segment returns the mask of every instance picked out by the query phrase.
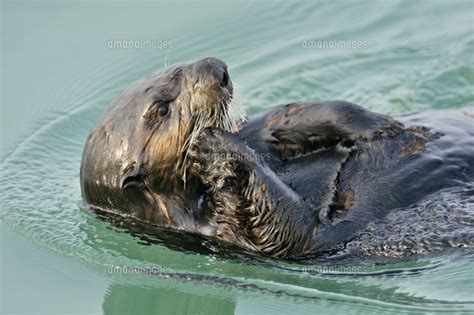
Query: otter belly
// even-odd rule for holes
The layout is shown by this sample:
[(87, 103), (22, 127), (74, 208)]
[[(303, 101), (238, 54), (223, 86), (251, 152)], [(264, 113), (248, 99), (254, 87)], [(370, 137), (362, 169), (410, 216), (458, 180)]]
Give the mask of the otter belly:
[[(417, 253), (416, 244), (423, 244), (423, 251), (436, 250), (440, 247), (474, 246), (474, 232), (467, 233), (473, 218), (466, 220), (467, 213), (462, 209), (472, 207), (472, 198), (464, 198), (472, 188), (474, 177), (474, 119), (461, 111), (432, 111), (401, 116), (398, 120), (404, 123), (405, 128), (397, 134), (376, 139), (359, 139), (323, 148), (284, 160), (272, 159), (272, 167), (281, 179), (318, 210), (321, 227), (312, 241), (317, 243), (317, 251), (326, 251), (344, 247), (350, 241), (353, 250), (363, 248), (366, 253), (383, 253), (381, 249), (393, 239), (401, 240), (391, 247), (397, 249), (385, 254), (395, 256)], [(443, 196), (444, 200), (449, 200), (454, 208), (452, 190), (457, 198), (464, 197), (458, 200), (458, 205), (447, 221), (445, 215), (439, 214), (428, 206)], [(254, 139), (250, 144), (257, 143), (254, 148), (263, 152), (272, 151)], [(367, 237), (367, 233), (379, 236), (371, 248), (370, 241), (375, 239)], [(421, 216), (417, 212), (427, 208), (432, 209)], [(410, 239), (409, 245), (400, 246), (403, 239)], [(456, 211), (460, 211), (464, 217), (454, 218)], [(451, 231), (443, 236), (439, 231)], [(413, 230), (426, 232), (414, 234)], [(411, 231), (405, 224), (411, 224)], [(407, 219), (405, 223), (400, 218)]]

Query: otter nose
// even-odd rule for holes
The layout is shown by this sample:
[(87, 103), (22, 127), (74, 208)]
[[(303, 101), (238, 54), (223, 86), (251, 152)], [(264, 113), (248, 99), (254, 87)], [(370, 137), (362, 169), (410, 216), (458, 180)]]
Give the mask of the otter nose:
[(222, 61), (216, 58), (212, 57), (207, 57), (202, 59), (197, 62), (200, 73), (204, 75), (206, 81), (223, 89), (227, 89), (232, 92), (232, 85), (227, 69), (227, 65)]
[(227, 71), (227, 69), (225, 69), (223, 73), (222, 77), (220, 81), (220, 86), (223, 88), (227, 88), (229, 84), (229, 75)]

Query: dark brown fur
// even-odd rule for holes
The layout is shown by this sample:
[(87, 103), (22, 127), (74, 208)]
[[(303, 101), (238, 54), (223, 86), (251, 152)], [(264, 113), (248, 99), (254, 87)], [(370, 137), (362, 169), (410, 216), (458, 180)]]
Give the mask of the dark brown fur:
[(249, 249), (277, 257), (289, 258), (304, 257), (333, 249), (348, 241), (372, 222), (385, 218), (390, 212), (416, 203), (443, 189), (473, 181), (474, 157), (473, 132), (462, 118), (438, 133), (439, 122), (429, 127), (406, 126), (390, 117), (374, 113), (349, 102), (333, 101), (316, 103), (300, 102), (275, 107), (244, 124), (238, 133), (232, 132), (238, 121), (231, 117), (233, 89), (224, 62), (214, 58), (205, 58), (195, 62), (173, 66), (139, 81), (119, 96), (99, 120), (87, 140), (81, 166), (81, 187), (85, 201), (91, 208), (126, 216), (154, 225), (205, 235)]

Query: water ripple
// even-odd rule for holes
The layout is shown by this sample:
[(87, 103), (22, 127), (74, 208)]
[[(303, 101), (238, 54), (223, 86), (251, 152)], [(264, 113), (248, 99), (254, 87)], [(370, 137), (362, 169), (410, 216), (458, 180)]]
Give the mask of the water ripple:
[[(474, 306), (470, 291), (459, 292), (458, 287), (468, 288), (473, 281), (470, 269), (474, 257), (457, 254), (388, 264), (363, 266), (357, 261), (346, 262), (342, 267), (366, 268), (355, 272), (327, 271), (327, 264), (312, 266), (274, 261), (223, 259), (218, 256), (176, 251), (159, 244), (152, 244), (125, 231), (117, 231), (83, 208), (78, 176), (83, 144), (91, 127), (109, 103), (131, 83), (144, 75), (164, 67), (166, 62), (182, 62), (208, 55), (216, 55), (228, 63), (233, 80), (241, 86), (252, 114), (278, 104), (299, 100), (346, 99), (380, 112), (395, 113), (418, 109), (456, 107), (474, 105), (474, 72), (472, 66), (473, 37), (455, 26), (452, 32), (424, 33), (422, 27), (417, 34), (410, 34), (413, 26), (427, 27), (415, 14), (429, 9), (413, 9), (413, 15), (405, 14), (406, 7), (414, 7), (406, 2), (373, 5), (381, 9), (365, 12), (365, 6), (356, 6), (348, 11), (344, 3), (278, 2), (271, 11), (257, 4), (241, 4), (248, 13), (248, 17), (225, 16), (208, 25), (197, 25), (193, 35), (183, 34), (175, 38), (176, 48), (169, 52), (143, 51), (116, 55), (103, 64), (84, 67), (83, 72), (65, 79), (65, 84), (50, 91), (51, 102), (48, 111), (36, 120), (28, 136), (18, 140), (13, 148), (3, 156), (0, 165), (1, 208), (0, 217), (6, 225), (52, 251), (75, 258), (104, 273), (110, 265), (166, 268), (168, 272), (152, 277), (114, 276), (118, 282), (131, 283), (141, 287), (157, 287), (156, 278), (195, 282), (284, 297), (288, 299), (323, 301), (342, 311), (403, 312), (472, 311)], [(301, 44), (304, 40), (366, 40), (369, 46), (366, 50), (304, 49)], [(402, 17), (409, 27), (397, 25)], [(352, 19), (351, 29), (345, 28), (345, 22)], [(111, 294), (121, 288), (110, 288)], [(454, 12), (463, 9), (449, 8)]]

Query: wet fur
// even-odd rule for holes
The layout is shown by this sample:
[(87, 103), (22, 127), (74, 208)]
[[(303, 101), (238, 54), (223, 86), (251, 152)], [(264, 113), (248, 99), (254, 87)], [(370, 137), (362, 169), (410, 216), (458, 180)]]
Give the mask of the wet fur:
[[(206, 207), (215, 209), (215, 224), (220, 227), (215, 237), (278, 257), (305, 257), (334, 250), (356, 237), (374, 222), (384, 219), (392, 212), (423, 201), (432, 194), (449, 188), (467, 185), (474, 180), (474, 147), (472, 123), (462, 117), (451, 126), (433, 122), (425, 118), (424, 123), (432, 128), (412, 124), (421, 122), (407, 120), (408, 127), (390, 117), (369, 112), (356, 105), (341, 101), (319, 103), (295, 103), (277, 107), (262, 116), (250, 120), (236, 136), (220, 131), (212, 130), (205, 132), (197, 149), (202, 156), (194, 156), (195, 167), (194, 172), (209, 188)], [(462, 237), (463, 247), (474, 246), (474, 233)], [(406, 254), (417, 252), (415, 246), (399, 246)], [(421, 240), (425, 253), (430, 239)], [(268, 157), (268, 161), (254, 158), (263, 154)], [(315, 133), (320, 141), (308, 141)], [(392, 256), (404, 256), (403, 252), (392, 252)], [(455, 160), (447, 156), (458, 155)], [(463, 139), (459, 144), (454, 138)], [(433, 246), (433, 250), (439, 250), (439, 246)], [(453, 118), (460, 114), (450, 113)], [(300, 116), (288, 114), (297, 112)]]
[[(251, 250), (282, 258), (302, 258), (343, 248), (358, 238), (365, 243), (358, 248), (367, 248), (369, 242), (364, 233), (383, 235), (383, 231), (374, 232), (374, 222), (380, 222), (380, 226), (388, 226), (391, 215), (397, 218), (404, 217), (391, 214), (429, 199), (432, 194), (456, 187), (463, 187), (474, 181), (474, 130), (471, 117), (449, 113), (453, 118), (447, 124), (435, 114), (402, 117), (398, 120), (368, 111), (357, 105), (342, 101), (333, 101), (317, 103), (301, 102), (278, 106), (245, 122), (231, 85), (223, 90), (218, 83), (227, 66), (216, 58), (205, 58), (196, 62), (173, 66), (139, 81), (120, 95), (99, 120), (87, 139), (81, 166), (81, 186), (84, 198), (90, 207), (104, 213), (118, 214), (150, 224), (204, 235)], [(474, 245), (474, 235), (466, 233), (453, 244)], [(161, 104), (170, 104), (170, 115), (159, 117), (158, 109)], [(404, 254), (391, 252), (394, 257)]]

